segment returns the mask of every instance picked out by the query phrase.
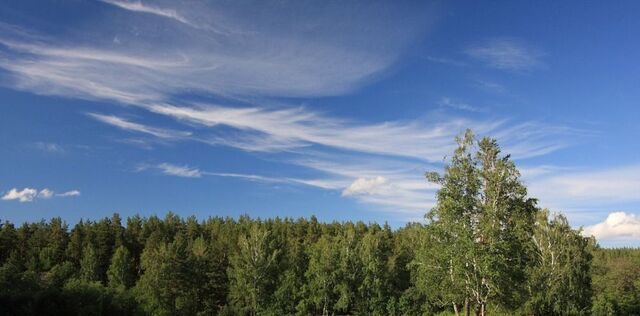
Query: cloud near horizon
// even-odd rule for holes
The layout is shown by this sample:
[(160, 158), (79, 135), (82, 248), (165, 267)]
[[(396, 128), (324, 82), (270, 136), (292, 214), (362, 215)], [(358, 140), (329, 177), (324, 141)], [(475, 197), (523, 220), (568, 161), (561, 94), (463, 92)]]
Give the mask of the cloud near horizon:
[(583, 228), (583, 235), (588, 236), (594, 236), (597, 240), (608, 241), (629, 240), (640, 241), (640, 216), (635, 214), (623, 212), (613, 212), (608, 214), (607, 218), (602, 222), (588, 226)]
[(39, 191), (33, 188), (26, 188), (19, 190), (16, 188), (12, 188), (3, 195), (1, 199), (6, 201), (17, 200), (22, 203), (27, 202), (32, 202), (36, 199), (49, 199), (53, 197), (62, 197), (79, 196), (81, 191), (74, 190), (58, 194), (51, 190), (47, 188), (45, 188)]

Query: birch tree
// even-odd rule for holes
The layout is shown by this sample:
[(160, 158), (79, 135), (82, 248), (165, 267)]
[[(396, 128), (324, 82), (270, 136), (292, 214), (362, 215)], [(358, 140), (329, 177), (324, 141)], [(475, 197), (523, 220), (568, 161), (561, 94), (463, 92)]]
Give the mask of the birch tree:
[(526, 279), (526, 266), (530, 261), (531, 237), (536, 205), (536, 201), (527, 197), (527, 190), (520, 180), (520, 174), (508, 155), (502, 157), (500, 148), (495, 140), (488, 138), (477, 141), (471, 131), (467, 130), (465, 134), (457, 138), (458, 145), (442, 176), (433, 172), (427, 174), (427, 178), (441, 186), (437, 194), (437, 205), (425, 216), (431, 223), (427, 226), (429, 250), (417, 259), (420, 273), (424, 275), (421, 280), (430, 291), (431, 300), (443, 306), (451, 306), (456, 314), (462, 313), (470, 314), (472, 307), (477, 315), (485, 315), (489, 304), (494, 303), (503, 306), (514, 306), (523, 299), (525, 289), (522, 285)]

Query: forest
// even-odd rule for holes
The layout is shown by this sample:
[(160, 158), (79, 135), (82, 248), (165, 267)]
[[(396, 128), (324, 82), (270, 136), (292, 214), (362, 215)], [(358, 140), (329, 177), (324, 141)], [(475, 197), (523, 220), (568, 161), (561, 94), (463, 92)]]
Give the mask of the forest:
[(319, 222), (315, 217), (256, 219), (245, 216), (234, 218), (211, 217), (200, 220), (194, 217), (182, 218), (172, 213), (162, 216), (120, 218), (118, 214), (95, 221), (83, 220), (71, 227), (60, 218), (18, 225), (5, 221), (0, 225), (0, 314), (5, 315), (471, 315), (640, 315), (640, 249), (602, 249), (594, 238), (583, 237), (580, 231), (572, 228), (564, 216), (539, 208), (536, 199), (529, 197), (515, 164), (508, 155), (503, 155), (496, 141), (488, 138), (477, 140), (470, 131), (457, 138), (458, 146), (441, 174), (429, 171), (425, 180), (440, 184), (436, 206), (426, 212), (425, 221), (394, 229), (386, 224), (355, 222)]

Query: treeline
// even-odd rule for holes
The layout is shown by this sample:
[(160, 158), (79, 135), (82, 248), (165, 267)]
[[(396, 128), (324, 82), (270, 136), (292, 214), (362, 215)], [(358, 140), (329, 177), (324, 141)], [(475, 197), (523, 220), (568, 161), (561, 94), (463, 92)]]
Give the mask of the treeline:
[(426, 308), (424, 296), (412, 294), (409, 264), (413, 257), (420, 225), (413, 225), (395, 232), (387, 226), (359, 223), (319, 223), (315, 218), (294, 220), (286, 219), (254, 220), (244, 217), (237, 219), (211, 218), (199, 223), (193, 216), (184, 220), (171, 213), (162, 219), (156, 217), (142, 218), (136, 216), (128, 218), (124, 227), (120, 217), (116, 215), (96, 222), (82, 221), (69, 230), (59, 217), (47, 222), (25, 224), (18, 228), (5, 222), (0, 229), (0, 315), (117, 314), (195, 315), (292, 314), (331, 314), (336, 313), (387, 314), (390, 309), (412, 314), (412, 310)]
[[(6, 221), (0, 228), (0, 315), (255, 315), (418, 315), (452, 311), (449, 304), (443, 305), (430, 296), (441, 291), (420, 280), (435, 276), (421, 275), (421, 266), (431, 250), (425, 247), (426, 226), (413, 223), (397, 230), (375, 224), (353, 223), (320, 223), (315, 219), (272, 219), (266, 220), (211, 218), (201, 222), (192, 217), (184, 219), (169, 213), (164, 219), (129, 217), (124, 226), (120, 217), (115, 215), (95, 222), (82, 221), (69, 230), (60, 218), (15, 227)], [(593, 292), (588, 276), (579, 277), (584, 285), (571, 280), (585, 268), (576, 266), (572, 251), (557, 243), (554, 261), (532, 268), (527, 287), (532, 288), (522, 305), (513, 309), (493, 308), (494, 313), (513, 314), (565, 314), (632, 315), (640, 313), (640, 249), (595, 249), (592, 272)], [(559, 232), (570, 229), (561, 217), (541, 229)], [(586, 301), (580, 298), (578, 293), (589, 293)], [(555, 313), (549, 307), (559, 303)]]
[(213, 217), (200, 222), (194, 217), (183, 219), (170, 213), (165, 218), (129, 216), (124, 225), (118, 215), (95, 222), (82, 220), (70, 230), (60, 218), (15, 227), (9, 222), (0, 225), (0, 315), (438, 315), (465, 314), (488, 315), (640, 315), (640, 250), (600, 250), (594, 239), (584, 237), (570, 226), (563, 215), (553, 216), (537, 207), (537, 200), (529, 197), (516, 167), (508, 155), (503, 156), (495, 140), (484, 138), (478, 142), (469, 131), (457, 139), (458, 146), (442, 174), (427, 173), (428, 180), (438, 184), (437, 203), (426, 215), (425, 224), (413, 223), (394, 231), (387, 225), (344, 222), (320, 223), (315, 219), (279, 219), (255, 220), (245, 216), (235, 219)]

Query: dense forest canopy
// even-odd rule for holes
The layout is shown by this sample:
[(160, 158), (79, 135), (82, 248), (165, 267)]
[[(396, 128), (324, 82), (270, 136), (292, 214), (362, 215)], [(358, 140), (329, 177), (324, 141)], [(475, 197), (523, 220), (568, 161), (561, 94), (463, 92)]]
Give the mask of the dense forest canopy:
[(640, 315), (640, 249), (600, 249), (593, 238), (586, 238), (570, 227), (565, 217), (538, 208), (519, 178), (518, 170), (508, 156), (502, 155), (495, 140), (485, 138), (478, 142), (469, 131), (458, 139), (458, 147), (442, 174), (428, 173), (427, 179), (440, 184), (436, 206), (427, 213), (425, 223), (411, 223), (395, 231), (386, 225), (345, 222), (319, 223), (315, 217), (295, 219), (210, 218), (200, 221), (194, 217), (182, 218), (169, 212), (164, 218), (131, 216), (124, 221), (118, 214), (96, 221), (81, 221), (71, 228), (60, 218), (17, 226), (6, 221), (0, 225), (0, 315), (407, 315), (465, 314), (542, 315)]

